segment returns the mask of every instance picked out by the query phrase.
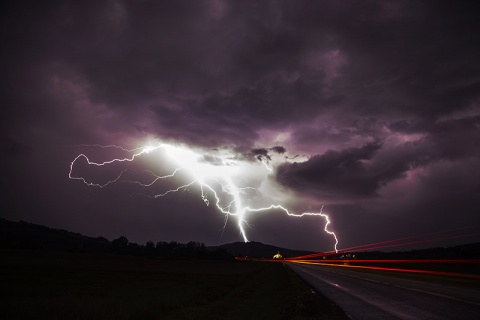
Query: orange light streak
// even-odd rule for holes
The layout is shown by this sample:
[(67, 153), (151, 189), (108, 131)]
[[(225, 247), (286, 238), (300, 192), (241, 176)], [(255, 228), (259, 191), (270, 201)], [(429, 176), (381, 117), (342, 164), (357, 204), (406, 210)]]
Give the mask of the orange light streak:
[(453, 272), (448, 272), (427, 270), (411, 269), (389, 268), (385, 267), (363, 266), (344, 265), (336, 264), (330, 264), (321, 262), (307, 261), (297, 260), (299, 261), (290, 261), (296, 263), (314, 265), (318, 265), (334, 267), (340, 267), (349, 268), (364, 269), (384, 271), (388, 271), (404, 273), (410, 273), (423, 274), (456, 277), (468, 278), (473, 279), (480, 279), (480, 275), (473, 274), (469, 274)]
[[(447, 237), (430, 239), (426, 239), (417, 241), (410, 242), (394, 243), (400, 241), (412, 239), (419, 238), (432, 235), (451, 232), (461, 230), (480, 227), (480, 225), (472, 225), (474, 226), (469, 226), (450, 229), (433, 232), (417, 235), (388, 240), (369, 244), (365, 244), (341, 249), (338, 250), (338, 253), (354, 252), (358, 252), (362, 250), (370, 250), (387, 248), (392, 247), (403, 246), (411, 244), (415, 244), (449, 239), (459, 238), (478, 234), (478, 233), (458, 235)], [(289, 260), (294, 259), (304, 259), (308, 258), (321, 257), (331, 255), (335, 253), (334, 251), (328, 251), (293, 257), (285, 258)], [(390, 245), (380, 246), (382, 244), (386, 244), (391, 243)]]
[[(390, 259), (392, 260), (384, 259), (336, 259), (334, 260), (326, 260), (318, 263), (328, 264), (333, 263), (331, 264), (338, 263), (370, 263), (407, 263), (416, 264), (420, 263), (435, 264), (480, 264), (480, 259), (457, 259), (459, 260), (451, 259), (417, 259), (419, 260), (411, 259)], [(316, 261), (308, 260), (289, 260), (289, 262), (296, 262), (300, 263), (307, 262), (311, 262), (316, 263)]]

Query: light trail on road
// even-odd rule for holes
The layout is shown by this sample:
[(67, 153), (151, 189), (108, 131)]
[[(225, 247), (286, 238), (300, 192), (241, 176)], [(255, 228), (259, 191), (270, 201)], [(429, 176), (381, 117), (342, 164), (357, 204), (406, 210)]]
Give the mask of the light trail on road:
[(329, 256), (338, 253), (340, 254), (374, 250), (379, 249), (384, 249), (394, 247), (399, 247), (416, 244), (432, 242), (467, 237), (476, 235), (480, 235), (480, 233), (472, 233), (456, 235), (452, 235), (441, 237), (405, 242), (405, 240), (417, 239), (423, 237), (441, 234), (446, 234), (458, 231), (480, 227), (480, 225), (471, 225), (473, 226), (468, 226), (444, 230), (405, 237), (361, 245), (338, 249), (338, 252), (332, 251), (322, 252), (299, 256), (286, 258), (286, 260), (291, 260), (304, 259)]
[(244, 260), (283, 263), (287, 262), (300, 264), (347, 268), (360, 269), (365, 269), (381, 271), (388, 271), (400, 273), (411, 273), (437, 275), (443, 276), (467, 278), (472, 279), (480, 279), (480, 274), (476, 274), (457, 272), (439, 271), (423, 269), (396, 268), (371, 265), (367, 264), (392, 264), (417, 265), (422, 264), (433, 265), (437, 267), (442, 264), (451, 265), (477, 265), (480, 269), (480, 259), (390, 259), (345, 259), (323, 260), (279, 259), (249, 258), (236, 257), (235, 260)]
[[(434, 319), (438, 320), (461, 319), (468, 319), (477, 320), (480, 313), (480, 277), (459, 279), (451, 278), (452, 273), (434, 272), (419, 270), (400, 270), (405, 276), (400, 276), (400, 273), (386, 272), (385, 268), (379, 268), (365, 272), (359, 267), (321, 264), (313, 261), (305, 261), (305, 263), (295, 263), (289, 262), (285, 264), (298, 274), (314, 288), (341, 307), (351, 319), (359, 320), (396, 319)], [(406, 276), (406, 273), (414, 273), (414, 277)]]
[(339, 263), (331, 262), (321, 262), (306, 260), (293, 260), (288, 262), (290, 262), (302, 264), (317, 265), (333, 267), (337, 267), (359, 269), (364, 269), (382, 271), (390, 271), (400, 273), (410, 273), (434, 275), (475, 279), (480, 279), (480, 275), (456, 272), (439, 271), (418, 269), (396, 268), (362, 265), (357, 265), (345, 264), (348, 263), (354, 263), (358, 264), (365, 263), (403, 263), (420, 264), (424, 263), (443, 264), (476, 264), (480, 266), (480, 260), (335, 260)]
[[(341, 249), (337, 252), (332, 251), (315, 253), (311, 254), (293, 257), (286, 257), (283, 259), (251, 259), (256, 260), (272, 262), (290, 262), (298, 264), (319, 265), (323, 266), (382, 271), (386, 271), (399, 273), (424, 274), (461, 278), (476, 279), (480, 279), (480, 259), (473, 257), (452, 259), (442, 258), (433, 258), (423, 259), (419, 257), (412, 258), (408, 257), (409, 252), (396, 252), (392, 253), (382, 252), (377, 254), (368, 252), (373, 250), (405, 246), (414, 244), (438, 241), (442, 240), (460, 238), (480, 234), (470, 232), (472, 228), (478, 228), (480, 225), (470, 226), (450, 229), (405, 237)], [(436, 235), (438, 236), (425, 239), (420, 238)], [(391, 258), (382, 259), (385, 255), (390, 255)], [(462, 230), (462, 234), (451, 234)], [(242, 257), (237, 260), (245, 260)], [(446, 236), (437, 237), (442, 234)]]

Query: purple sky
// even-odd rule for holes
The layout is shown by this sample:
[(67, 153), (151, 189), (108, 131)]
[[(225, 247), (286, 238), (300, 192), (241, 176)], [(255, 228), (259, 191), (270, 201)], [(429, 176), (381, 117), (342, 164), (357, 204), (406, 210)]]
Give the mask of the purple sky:
[[(92, 161), (107, 161), (122, 154), (115, 148), (84, 147), (80, 144), (117, 145), (131, 149), (160, 141), (201, 151), (207, 162), (215, 163), (217, 153), (228, 149), (231, 158), (243, 162), (244, 181), (261, 190), (262, 201), (285, 205), (296, 211), (318, 211), (323, 204), (342, 247), (480, 224), (480, 2), (472, 1), (5, 1), (0, 9), (1, 98), (2, 218), (22, 220), (112, 239), (123, 235), (132, 241), (199, 241), (212, 245), (242, 240), (234, 218), (230, 217), (224, 230), (225, 217), (213, 206), (204, 205), (197, 185), (156, 200), (142, 195), (153, 191), (123, 182), (99, 189), (68, 178), (71, 161), (80, 153), (88, 154)], [(250, 217), (246, 229), (250, 240), (297, 249), (331, 250), (332, 238), (323, 232), (324, 221), (319, 217), (293, 218), (275, 210)], [(115, 165), (95, 169), (79, 162), (76, 170), (95, 183), (103, 183), (127, 167)], [(175, 168), (160, 155), (131, 164), (129, 174), (148, 169), (162, 175)], [(480, 240), (480, 234), (426, 245), (466, 243)], [(158, 188), (178, 187), (180, 178)], [(269, 163), (274, 171), (267, 173), (259, 159)]]

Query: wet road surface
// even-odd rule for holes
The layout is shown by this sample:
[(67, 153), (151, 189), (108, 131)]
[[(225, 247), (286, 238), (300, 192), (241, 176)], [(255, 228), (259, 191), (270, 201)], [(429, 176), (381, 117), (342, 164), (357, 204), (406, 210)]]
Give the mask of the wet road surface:
[[(444, 283), (390, 276), (383, 273), (364, 272), (347, 268), (287, 263), (288, 266), (308, 282), (313, 287), (338, 305), (353, 319), (366, 319), (370, 320), (381, 319), (480, 319), (480, 287), (474, 283), (470, 287), (458, 286), (452, 282)], [(480, 284), (478, 280), (471, 281)]]

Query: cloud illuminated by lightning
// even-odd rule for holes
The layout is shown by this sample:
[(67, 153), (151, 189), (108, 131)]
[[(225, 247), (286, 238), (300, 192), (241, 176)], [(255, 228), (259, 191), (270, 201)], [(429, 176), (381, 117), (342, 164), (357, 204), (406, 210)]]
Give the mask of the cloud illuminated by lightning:
[[(206, 160), (205, 155), (187, 147), (161, 143), (151, 147), (151, 145), (129, 150), (115, 145), (104, 146), (100, 145), (91, 145), (87, 147), (116, 148), (131, 155), (127, 157), (117, 158), (102, 162), (91, 161), (85, 154), (79, 154), (70, 164), (69, 178), (80, 181), (89, 186), (103, 188), (117, 182), (125, 182), (139, 185), (143, 187), (152, 187), (157, 181), (175, 178), (179, 172), (184, 172), (190, 177), (189, 181), (167, 191), (153, 195), (155, 199), (187, 188), (195, 184), (199, 186), (201, 198), (208, 207), (211, 200), (220, 212), (225, 215), (225, 225), (229, 216), (236, 218), (238, 228), (245, 242), (249, 242), (244, 227), (248, 224), (247, 219), (248, 213), (267, 212), (273, 210), (281, 210), (291, 217), (318, 216), (322, 217), (325, 221), (324, 231), (335, 239), (334, 249), (337, 250), (338, 240), (336, 235), (329, 227), (331, 223), (329, 216), (323, 212), (323, 206), (319, 212), (313, 212), (293, 213), (282, 205), (272, 204), (264, 207), (252, 208), (244, 204), (246, 192), (255, 188), (251, 186), (240, 186), (238, 182), (243, 170), (241, 164), (232, 153), (225, 150), (216, 157), (214, 162)], [(123, 162), (134, 162), (139, 156), (153, 152), (158, 149), (162, 149), (177, 167), (172, 172), (166, 175), (157, 175), (151, 171), (145, 170), (153, 177), (147, 183), (136, 180), (128, 179), (124, 177), (126, 169), (122, 171), (115, 178), (104, 183), (92, 182), (81, 176), (73, 175), (75, 164), (82, 159), (89, 165), (100, 167)], [(270, 174), (273, 170), (263, 158), (259, 160)]]

